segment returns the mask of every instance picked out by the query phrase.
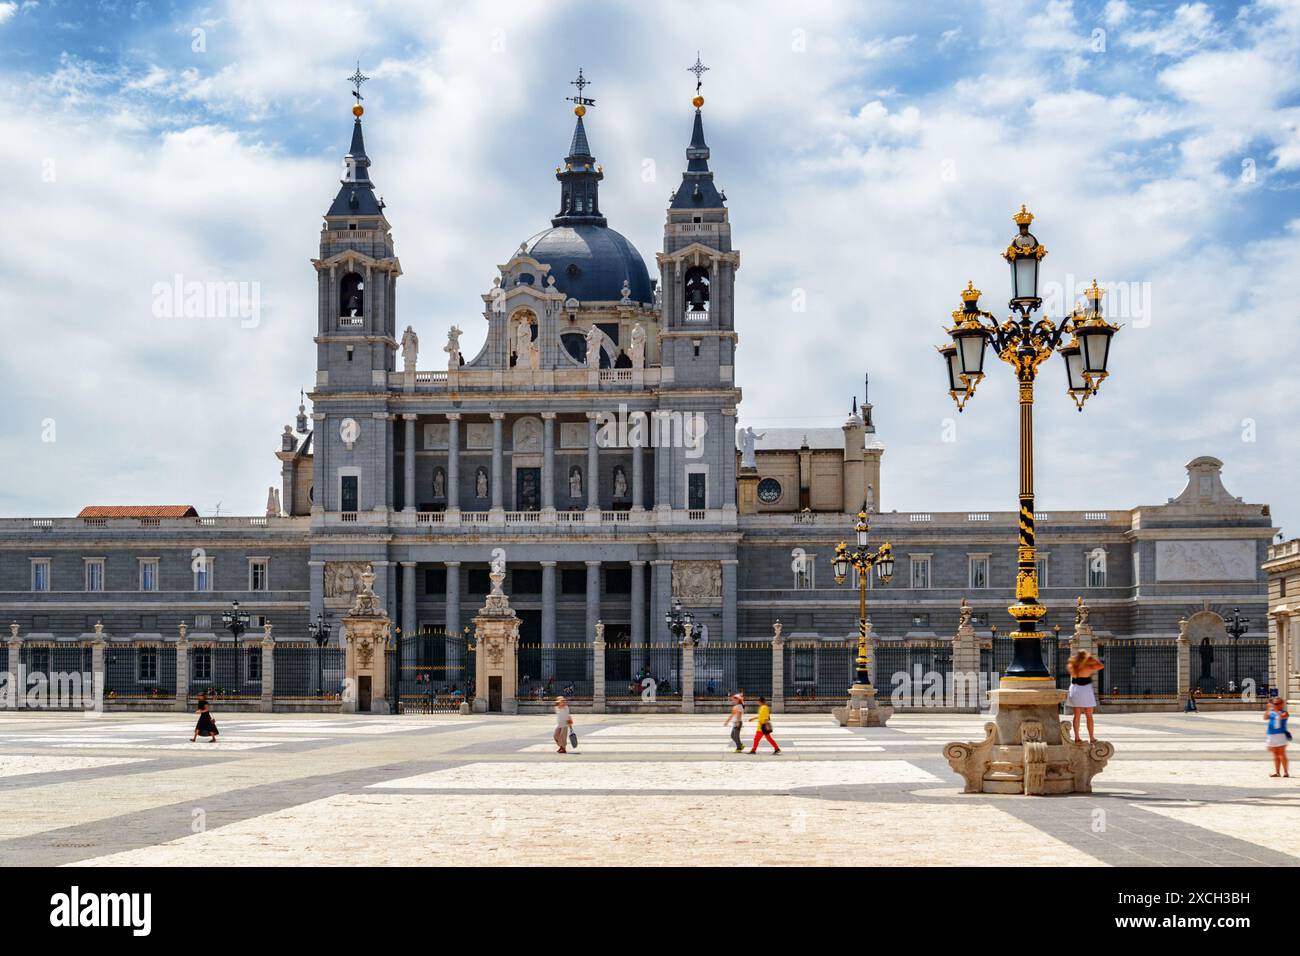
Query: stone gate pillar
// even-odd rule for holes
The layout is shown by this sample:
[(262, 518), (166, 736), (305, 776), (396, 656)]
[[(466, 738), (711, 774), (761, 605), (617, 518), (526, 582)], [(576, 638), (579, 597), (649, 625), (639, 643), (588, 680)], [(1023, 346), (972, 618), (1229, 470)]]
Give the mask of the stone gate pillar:
[(176, 645), (175, 672), (176, 685), (174, 703), (174, 709), (183, 712), (188, 711), (189, 671), (189, 644), (187, 636), (187, 625), (183, 622), (178, 624), (178, 639)]
[(472, 703), (472, 712), (518, 714), (516, 693), (518, 684), (517, 655), (520, 622), (501, 586), (505, 577), (505, 562), (494, 558), (489, 575), (492, 587), (484, 606), (474, 620), (475, 652), (475, 697)]
[(773, 634), (771, 648), (771, 669), (772, 677), (771, 700), (771, 713), (783, 713), (785, 700), (784, 693), (784, 641), (782, 635), (782, 625), (778, 618), (773, 624)]
[(7, 642), (8, 652), (8, 672), (5, 693), (3, 700), (4, 706), (16, 709), (22, 706), (22, 702), (25, 695), (25, 676), (22, 675), (21, 656), (22, 639), (20, 635), (20, 626), (15, 622), (10, 624), (10, 635)]
[(606, 646), (604, 636), (605, 626), (602, 622), (598, 621), (595, 627), (595, 639), (593, 645), (593, 713), (605, 713), (607, 704), (607, 694), (605, 668), (605, 658)]
[(679, 675), (682, 702), (681, 713), (695, 713), (694, 684), (694, 647), (692, 643), (692, 635), (693, 625), (688, 623), (685, 627), (685, 639), (681, 649), (681, 671)]
[(1179, 620), (1179, 631), (1176, 643), (1177, 688), (1178, 702), (1180, 710), (1186, 710), (1191, 697), (1191, 674), (1190, 641), (1188, 633), (1188, 622), (1185, 618)]
[(959, 623), (953, 642), (952, 704), (960, 713), (979, 713), (984, 690), (980, 685), (982, 678), (980, 663), (980, 647), (971, 618), (971, 609), (963, 597), (959, 612)]
[(342, 621), (345, 645), (345, 675), (348, 689), (341, 708), (346, 712), (390, 713), (387, 652), (391, 631), (391, 622), (373, 588), (375, 575), (371, 567), (361, 574), (361, 586), (352, 607)]
[(274, 640), (272, 636), (272, 624), (266, 622), (261, 643), (261, 711), (267, 713), (273, 712), (274, 706), (274, 689), (275, 673)]
[[(94, 636), (91, 643), (92, 659), (90, 696), (91, 694), (91, 705), (88, 709), (103, 712), (105, 707), (106, 673), (106, 642), (102, 620), (94, 626)], [(83, 689), (83, 708), (85, 694)]]

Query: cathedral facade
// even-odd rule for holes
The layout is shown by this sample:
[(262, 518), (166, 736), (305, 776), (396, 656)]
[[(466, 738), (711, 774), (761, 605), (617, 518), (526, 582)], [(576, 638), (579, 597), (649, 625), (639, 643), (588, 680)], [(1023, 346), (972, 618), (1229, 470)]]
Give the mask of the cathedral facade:
[[(653, 266), (607, 220), (598, 194), (604, 172), (593, 156), (580, 96), (572, 141), (556, 173), (560, 206), (549, 227), (514, 247), (468, 322), (485, 322), (486, 340), (476, 355), (462, 352), (460, 326), (436, 332), (402, 323), (395, 294), (402, 271), (386, 209), (375, 193), (358, 105), (340, 188), (324, 216), (317, 259), (316, 378), (307, 409), (280, 436), (280, 481), (264, 516), (204, 518), (186, 506), (88, 508), (75, 518), (0, 518), (0, 610), (25, 638), (76, 641), (101, 624), (110, 640), (172, 640), (183, 623), (192, 639), (224, 640), (220, 615), (235, 600), (280, 639), (304, 639), (310, 621), (339, 622), (368, 564), (381, 602), (407, 635), (432, 626), (461, 634), (489, 591), (488, 563), (500, 548), (509, 568), (506, 589), (521, 617), (524, 641), (590, 642), (600, 621), (608, 639), (634, 645), (666, 641), (665, 614), (679, 600), (716, 641), (767, 639), (779, 619), (787, 639), (840, 639), (856, 634), (857, 587), (835, 583), (829, 562), (861, 509), (869, 513), (873, 543), (891, 540), (898, 566), (891, 583), (874, 582), (868, 605), (880, 640), (952, 638), (965, 597), (979, 632), (1008, 628), (1016, 565), (1017, 513), (901, 513), (889, 510), (883, 446), (866, 396), (841, 426), (737, 430), (736, 351), (746, 330), (733, 298), (740, 265), (725, 195), (716, 185), (698, 97), (680, 183), (672, 196)], [(1263, 620), (1268, 596), (1260, 566), (1274, 531), (1267, 505), (1247, 503), (1224, 489), (1221, 461), (1203, 456), (1189, 463), (1183, 492), (1159, 505), (1037, 514), (1041, 600), (1049, 608), (1045, 626), (1068, 625), (1082, 595), (1101, 639), (1176, 636), (1180, 618), (1235, 605)]]

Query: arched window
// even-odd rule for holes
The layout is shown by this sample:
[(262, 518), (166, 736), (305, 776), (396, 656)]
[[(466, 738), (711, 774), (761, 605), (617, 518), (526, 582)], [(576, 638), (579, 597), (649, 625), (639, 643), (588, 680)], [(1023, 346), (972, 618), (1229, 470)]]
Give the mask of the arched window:
[(708, 313), (710, 305), (710, 283), (708, 270), (704, 267), (696, 266), (687, 270), (684, 289), (686, 306), (686, 311), (692, 313)]
[(340, 316), (346, 317), (351, 316), (360, 317), (364, 316), (364, 281), (361, 275), (351, 271), (342, 278), (340, 289)]
[(515, 280), (515, 285), (524, 285), (533, 286), (535, 283), (535, 276), (530, 273), (521, 273)]

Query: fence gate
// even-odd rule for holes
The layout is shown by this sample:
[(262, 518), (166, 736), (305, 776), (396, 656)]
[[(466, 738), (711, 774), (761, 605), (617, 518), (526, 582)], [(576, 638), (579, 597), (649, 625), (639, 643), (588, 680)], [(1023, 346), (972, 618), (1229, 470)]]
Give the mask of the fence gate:
[(725, 701), (734, 693), (742, 693), (751, 701), (760, 696), (772, 697), (772, 646), (770, 641), (741, 641), (732, 643), (700, 644), (694, 648), (694, 694), (696, 701)]
[(1207, 638), (1191, 645), (1190, 652), (1190, 677), (1189, 686), (1197, 691), (1199, 697), (1239, 698), (1244, 694), (1254, 693), (1257, 699), (1271, 696), (1272, 684), (1269, 679), (1269, 650), (1267, 637), (1245, 637), (1234, 642), (1230, 637)]
[(457, 713), (461, 703), (473, 695), (473, 660), (465, 634), (448, 634), (442, 627), (424, 627), (418, 634), (401, 636), (397, 642), (395, 654), (396, 680), (399, 713)]

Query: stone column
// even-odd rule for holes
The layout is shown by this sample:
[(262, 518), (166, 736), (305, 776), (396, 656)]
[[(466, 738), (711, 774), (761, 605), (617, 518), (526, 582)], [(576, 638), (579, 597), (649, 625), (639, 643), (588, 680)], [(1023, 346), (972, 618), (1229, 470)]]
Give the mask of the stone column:
[(490, 416), (492, 421), (492, 433), (491, 488), (490, 493), (492, 510), (500, 511), (503, 507), (503, 436), (504, 412), (491, 412)]
[(772, 675), (771, 709), (773, 713), (784, 713), (784, 641), (782, 635), (782, 625), (778, 618), (773, 624), (772, 649), (772, 663), (771, 667)]
[(176, 689), (174, 705), (175, 710), (184, 712), (188, 710), (189, 672), (187, 625), (181, 622), (178, 626), (178, 640), (176, 646), (175, 668), (176, 674)]
[(588, 424), (588, 441), (587, 460), (585, 480), (586, 507), (588, 511), (599, 511), (599, 485), (598, 462), (597, 434), (598, 428), (598, 412), (587, 412)]
[(553, 646), (556, 641), (556, 593), (557, 561), (542, 561), (542, 605), (541, 628), (541, 642), (543, 646)]
[(7, 641), (8, 653), (8, 679), (3, 697), (0, 701), (7, 707), (16, 709), (21, 706), (25, 690), (25, 679), (21, 672), (21, 652), (22, 640), (19, 633), (20, 629), (19, 625), (15, 622), (10, 624), (10, 635)]
[(632, 444), (631, 450), (632, 462), (632, 511), (639, 512), (644, 510), (644, 445), (648, 438), (648, 418), (647, 426), (642, 432), (642, 440)]
[(1186, 710), (1191, 696), (1191, 660), (1190, 639), (1187, 631), (1188, 623), (1186, 619), (1180, 619), (1178, 636), (1176, 641), (1177, 655), (1177, 688), (1178, 702), (1180, 710)]
[[(92, 697), (91, 709), (101, 713), (105, 708), (104, 696), (106, 684), (106, 674), (105, 659), (106, 641), (104, 635), (102, 622), (97, 622), (94, 628), (94, 636), (91, 643), (92, 653), (91, 691)], [(85, 692), (83, 688), (83, 702)]]
[(416, 512), (416, 499), (415, 485), (416, 479), (416, 414), (403, 414), (403, 418), (405, 426), (404, 435), (405, 446), (404, 455), (404, 512), (411, 513)]
[(312, 417), (313, 421), (313, 480), (314, 489), (311, 510), (313, 516), (324, 517), (330, 484), (327, 460), (327, 448), (329, 441), (326, 431), (327, 417), (322, 413), (314, 413)]
[(447, 480), (447, 511), (454, 513), (459, 512), (459, 490), (460, 486), (459, 477), (459, 426), (461, 417), (459, 413), (447, 414), (448, 427), (448, 459), (446, 476)]
[(542, 491), (542, 508), (544, 512), (555, 511), (555, 477), (554, 473), (556, 412), (541, 412), (543, 423), (543, 455), (541, 475)]
[(602, 622), (598, 621), (595, 627), (595, 637), (593, 645), (593, 713), (606, 713), (605, 653), (606, 646), (604, 636), (605, 627)]
[[(666, 512), (673, 508), (671, 470), (673, 454), (670, 447), (660, 445), (655, 449), (654, 460), (654, 485), (655, 511)], [(665, 410), (657, 410), (649, 416), (654, 434), (659, 434), (661, 421), (666, 432), (669, 425), (667, 417), (670, 413)]]
[(448, 643), (455, 660), (448, 660), (448, 666), (461, 667), (464, 663), (460, 658), (461, 625), (460, 620), (460, 575), (461, 561), (449, 561), (445, 563), (446, 571), (445, 609), (444, 628), (447, 635), (453, 639)]
[(315, 622), (319, 616), (324, 615), (324, 590), (325, 562), (321, 560), (309, 560), (310, 597), (309, 602), (309, 620)]
[(630, 658), (633, 662), (631, 671), (635, 672), (636, 665), (646, 640), (645, 568), (647, 563), (642, 560), (634, 560), (630, 562), (631, 584), (630, 607), (630, 637), (629, 642), (631, 650)]
[(600, 585), (601, 561), (586, 561), (586, 617), (584, 637), (584, 641), (590, 640), (595, 631), (595, 627), (601, 616)]
[(652, 562), (653, 584), (651, 600), (652, 604), (650, 617), (649, 644), (663, 643), (670, 638), (664, 629), (664, 617), (671, 607), (672, 587), (671, 577), (672, 561), (659, 559)]
[(275, 662), (274, 651), (275, 643), (272, 634), (272, 624), (268, 623), (263, 625), (264, 631), (261, 643), (262, 666), (261, 683), (261, 712), (272, 713), (274, 709), (274, 696)]
[(721, 564), (722, 607), (721, 611), (722, 629), (721, 641), (733, 643), (739, 640), (737, 606), (737, 583), (738, 561), (734, 559), (722, 559)]
[(695, 713), (694, 684), (694, 649), (691, 639), (692, 625), (687, 624), (685, 632), (685, 643), (682, 648), (681, 655), (681, 671), (680, 675), (682, 704), (681, 712), (686, 714)]
[(411, 561), (400, 562), (402, 570), (402, 600), (400, 624), (402, 636), (409, 638), (415, 636), (418, 628), (416, 614), (417, 562)]
[(959, 622), (953, 643), (953, 705), (962, 713), (979, 713), (983, 696), (980, 684), (980, 647), (968, 607), (963, 599)]

